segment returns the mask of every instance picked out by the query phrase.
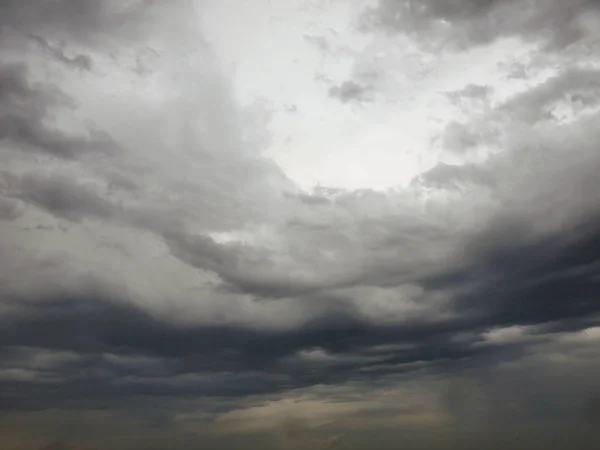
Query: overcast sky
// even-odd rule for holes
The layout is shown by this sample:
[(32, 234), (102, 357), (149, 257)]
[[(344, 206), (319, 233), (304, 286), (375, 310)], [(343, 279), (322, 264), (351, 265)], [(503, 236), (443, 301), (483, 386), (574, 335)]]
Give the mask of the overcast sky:
[(318, 449), (599, 448), (600, 383), (600, 3), (596, 0), (131, 0), (0, 0), (0, 446), (5, 450), (127, 449)]

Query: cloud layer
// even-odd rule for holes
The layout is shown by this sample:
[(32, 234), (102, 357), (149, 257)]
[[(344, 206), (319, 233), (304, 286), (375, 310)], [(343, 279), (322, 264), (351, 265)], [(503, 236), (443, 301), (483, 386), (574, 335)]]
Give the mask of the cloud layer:
[[(230, 447), (239, 434), (252, 435), (256, 446), (266, 445), (260, 433), (271, 432), (275, 448), (359, 446), (370, 431), (399, 429), (413, 445), (452, 438), (459, 447), (462, 434), (494, 436), (499, 446), (505, 430), (520, 423), (523, 440), (539, 438), (538, 427), (561, 423), (560, 434), (585, 438), (598, 421), (599, 386), (597, 380), (600, 307), (600, 154), (597, 122), (600, 90), (596, 44), (597, 2), (582, 0), (569, 5), (550, 0), (529, 2), (459, 1), (387, 1), (354, 12), (355, 31), (378, 42), (411, 41), (422, 57), (458, 58), (482, 48), (490, 54), (516, 41), (528, 56), (502, 68), (502, 84), (450, 83), (459, 89), (439, 88), (452, 118), (444, 121), (430, 148), (412, 149), (430, 158), (410, 183), (386, 190), (342, 188), (322, 185), (305, 191), (268, 156), (274, 147), (268, 113), (260, 103), (242, 104), (227, 68), (203, 26), (213, 9), (204, 2), (57, 1), (0, 1), (0, 411), (15, 433), (35, 427), (53, 440), (58, 431), (46, 414), (53, 411), (77, 423), (79, 413), (96, 429), (65, 437), (80, 446), (80, 439), (128, 448), (155, 439), (188, 445), (200, 436)], [(366, 77), (363, 60), (379, 43), (356, 57), (350, 76), (321, 90), (323, 104), (343, 103), (344, 108), (375, 108), (400, 85), (374, 66)], [(147, 437), (106, 443), (100, 430), (119, 430), (119, 421)], [(60, 440), (45, 448), (69, 448)], [(351, 158), (338, 171), (352, 170)], [(41, 447), (37, 440), (20, 448)], [(147, 424), (158, 427), (154, 439)]]

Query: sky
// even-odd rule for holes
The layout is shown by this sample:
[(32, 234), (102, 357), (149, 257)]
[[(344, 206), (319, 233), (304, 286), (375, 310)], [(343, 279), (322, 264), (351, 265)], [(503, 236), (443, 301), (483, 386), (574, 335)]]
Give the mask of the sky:
[(171, 0), (0, 0), (0, 446), (5, 450), (312, 449), (593, 449), (600, 445), (600, 148), (600, 3), (596, 0)]

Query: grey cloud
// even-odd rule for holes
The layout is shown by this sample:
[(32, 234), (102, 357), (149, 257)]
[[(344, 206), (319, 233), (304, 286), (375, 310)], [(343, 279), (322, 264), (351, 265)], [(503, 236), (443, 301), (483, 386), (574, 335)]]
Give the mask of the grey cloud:
[[(488, 229), (472, 240), (466, 256), (459, 253), (460, 269), (420, 280), (427, 291), (435, 292), (443, 289), (451, 293), (449, 306), (455, 318), (436, 320), (421, 319), (391, 326), (365, 321), (353, 309), (328, 310), (325, 318), (311, 321), (303, 327), (281, 332), (249, 330), (234, 326), (208, 326), (182, 327), (167, 323), (136, 308), (90, 296), (86, 301), (78, 297), (34, 307), (8, 327), (2, 340), (12, 345), (41, 347), (82, 352), (107, 352), (118, 355), (124, 351), (179, 361), (181, 369), (166, 377), (133, 378), (119, 389), (110, 388), (113, 379), (128, 379), (123, 373), (100, 366), (91, 371), (84, 390), (77, 380), (64, 382), (57, 393), (51, 395), (35, 384), (26, 393), (21, 407), (31, 407), (31, 399), (49, 404), (71, 397), (75, 403), (83, 397), (89, 399), (90, 389), (103, 394), (103, 398), (92, 397), (91, 402), (109, 402), (108, 392), (118, 392), (120, 399), (130, 395), (202, 396), (209, 392), (226, 396), (268, 392), (320, 383), (337, 383), (356, 377), (411, 372), (416, 369), (451, 370), (468, 361), (475, 363), (499, 357), (514, 358), (519, 346), (477, 347), (478, 334), (492, 327), (520, 324), (560, 324), (564, 329), (577, 330), (592, 325), (600, 310), (594, 295), (598, 282), (586, 268), (599, 258), (594, 246), (598, 234), (591, 217), (588, 224), (541, 240), (526, 227)], [(275, 289), (278, 296), (324, 291), (331, 287), (328, 283), (315, 285), (308, 291), (301, 289), (302, 283), (289, 277), (279, 285), (276, 266), (270, 263), (268, 255), (250, 247), (217, 244), (209, 238), (174, 234), (165, 234), (175, 254), (196, 267), (213, 271), (242, 290), (268, 296)], [(427, 235), (417, 220), (391, 232), (389, 228), (402, 222), (373, 222), (371, 232), (383, 226), (385, 240), (376, 249), (393, 249), (407, 239), (419, 241)], [(209, 377), (228, 370), (255, 371), (259, 374), (234, 380), (238, 387), (234, 388), (200, 380), (190, 386), (179, 375), (206, 372)], [(339, 358), (335, 364), (315, 367), (314, 362), (290, 366), (285, 363), (287, 357), (318, 347)], [(368, 193), (340, 196), (336, 200), (338, 207), (359, 209)], [(381, 266), (366, 264), (367, 269), (377, 267), (393, 271), (415, 259), (412, 251), (403, 262), (396, 256)], [(259, 290), (251, 283), (252, 272), (268, 275)], [(399, 343), (412, 344), (413, 348), (393, 350), (374, 350), (382, 346)], [(367, 272), (367, 279), (376, 284), (385, 278)], [(60, 201), (58, 211), (69, 210), (71, 204)], [(470, 340), (455, 339), (465, 333), (473, 335)], [(383, 207), (389, 207), (389, 198), (383, 197)], [(58, 207), (49, 199), (42, 204)], [(362, 352), (378, 357), (371, 360)], [(37, 199), (31, 194), (22, 198)]]
[(294, 196), (288, 194), (287, 198), (291, 198), (293, 199), (297, 198), (301, 202), (310, 205), (329, 205), (332, 201), (326, 197), (315, 194), (302, 194)]
[[(415, 2), (408, 0), (380, 0), (375, 8), (369, 9), (365, 16), (365, 23), (367, 27), (386, 29), (397, 32), (435, 36), (443, 36), (456, 44), (467, 46), (485, 44), (500, 38), (516, 36), (536, 40), (545, 40), (549, 48), (560, 49), (586, 37), (588, 31), (577, 22), (582, 16), (598, 14), (597, 4), (596, 0), (579, 0), (568, 4), (555, 0), (538, 0), (526, 3), (513, 0), (506, 1), (486, 0), (460, 0), (456, 1), (430, 0)], [(450, 25), (450, 34), (444, 32), (444, 22)]]
[(350, 80), (343, 83), (338, 86), (335, 86), (329, 89), (329, 95), (334, 98), (338, 99), (345, 103), (352, 101), (364, 101), (369, 99), (368, 95), (373, 88), (359, 84), (354, 81)]
[(15, 145), (24, 149), (45, 153), (51, 156), (63, 158), (74, 158), (87, 152), (94, 151), (104, 152), (116, 150), (116, 145), (106, 136), (91, 136), (90, 138), (71, 136), (47, 124), (54, 109), (67, 108), (73, 108), (72, 103), (68, 96), (52, 86), (44, 86), (30, 81), (27, 67), (22, 64), (2, 64), (0, 68), (0, 107), (2, 111), (0, 115), (0, 143), (7, 145)]
[[(319, 373), (303, 367), (288, 375), (289, 367), (278, 367), (278, 358), (310, 344), (330, 341), (332, 346), (341, 345), (355, 334), (348, 327), (323, 324), (323, 328), (279, 334), (214, 327), (189, 329), (165, 325), (129, 308), (101, 303), (88, 299), (84, 301), (48, 302), (34, 314), (30, 313), (12, 326), (3, 328), (3, 342), (23, 347), (42, 344), (47, 348), (63, 349), (67, 347), (71, 351), (91, 353), (92, 357), (82, 358), (87, 364), (78, 368), (76, 378), (72, 369), (63, 366), (64, 372), (58, 371), (58, 379), (47, 378), (45, 383), (37, 382), (35, 378), (26, 386), (22, 385), (17, 399), (11, 392), (15, 382), (3, 381), (3, 404), (27, 409), (35, 405), (48, 407), (56, 402), (78, 405), (83, 401), (95, 404), (123, 403), (127, 398), (133, 399), (140, 395), (194, 396), (203, 395), (219, 396), (244, 395), (272, 392), (324, 381), (333, 382), (350, 374), (346, 372)], [(146, 354), (178, 359), (179, 365), (161, 377), (141, 377), (130, 370), (119, 373), (99, 362), (92, 354), (109, 350), (117, 354), (137, 350)], [(221, 372), (236, 370), (240, 374), (232, 378), (225, 377)], [(268, 355), (262, 351), (267, 344), (270, 349)]]
[(14, 220), (22, 215), (22, 211), (19, 204), (15, 201), (11, 199), (4, 198), (0, 198), (0, 220)]
[[(212, 70), (202, 71), (209, 57), (190, 62), (174, 50), (160, 57), (173, 67), (162, 73), (179, 99), (154, 109), (132, 98), (106, 106), (106, 136), (76, 139), (48, 123), (54, 108), (72, 108), (70, 100), (49, 82), (35, 85), (29, 77), (39, 66), (33, 58), (24, 65), (2, 65), (0, 71), (0, 119), (4, 164), (0, 179), (0, 220), (21, 220), (32, 232), (12, 247), (13, 224), (1, 223), (0, 248), (0, 410), (13, 411), (62, 407), (155, 410), (169, 417), (184, 401), (213, 398), (224, 411), (251, 396), (280, 396), (291, 389), (352, 383), (364, 389), (408, 378), (442, 378), (471, 371), (481, 377), (507, 365), (525, 363), (537, 352), (544, 357), (561, 346), (554, 341), (599, 324), (600, 207), (598, 189), (597, 115), (547, 133), (536, 129), (541, 111), (560, 99), (592, 106), (597, 100), (596, 71), (572, 70), (499, 106), (478, 122), (466, 122), (447, 129), (446, 144), (463, 152), (482, 143), (501, 143), (504, 151), (475, 163), (439, 164), (420, 176), (406, 189), (384, 192), (319, 188), (308, 195), (295, 188), (278, 168), (263, 158), (255, 140), (246, 146), (234, 103)], [(143, 29), (152, 2), (139, 2), (120, 10), (116, 2), (58, 1), (35, 8), (34, 2), (0, 2), (0, 22), (18, 24), (37, 36), (48, 58), (62, 62), (60, 70), (89, 69), (86, 57), (141, 29), (128, 25), (138, 16)], [(427, 31), (433, 19), (446, 19), (473, 44), (512, 34), (531, 35), (533, 24), (545, 17), (568, 30), (574, 23), (571, 15), (593, 3), (580, 1), (572, 14), (560, 3), (545, 2), (522, 21), (495, 22), (495, 16), (511, 19), (516, 2), (428, 2), (415, 6), (409, 30)], [(79, 259), (46, 258), (45, 249), (70, 251), (49, 227), (42, 237), (26, 213), (41, 211), (70, 222), (73, 230), (131, 232), (132, 247), (117, 253), (140, 264), (120, 277), (99, 268), (112, 262), (82, 251)], [(502, 416), (501, 397), (510, 393), (497, 379), (462, 403), (460, 385), (444, 404), (468, 428), (471, 409), (490, 402)], [(198, 315), (196, 306), (211, 305), (216, 297), (238, 309), (244, 320)], [(532, 391), (518, 408), (540, 415), (537, 397), (570, 377), (557, 375), (536, 392), (530, 380), (524, 385)], [(330, 95), (345, 101), (364, 100), (369, 88), (348, 82), (331, 89)], [(576, 408), (568, 389), (556, 396), (551, 408), (559, 416)], [(179, 286), (179, 271), (186, 271), (203, 287), (179, 303), (188, 286)], [(482, 99), (490, 95), (488, 88), (472, 85), (452, 98)], [(489, 333), (518, 326), (528, 329), (516, 338), (489, 340)], [(160, 309), (135, 288), (160, 285)], [(401, 3), (381, 1), (379, 10), (391, 19)], [(135, 248), (154, 244), (145, 261), (134, 261)], [(166, 42), (185, 55), (189, 48), (176, 35)], [(274, 316), (269, 328), (255, 317), (265, 312)], [(282, 304), (297, 316), (279, 320)], [(578, 372), (588, 394), (594, 384)], [(592, 368), (594, 357), (585, 354), (582, 366)], [(56, 44), (66, 37), (75, 44), (72, 49)], [(119, 152), (94, 152), (102, 144)], [(0, 49), (21, 48), (5, 40)], [(587, 415), (596, 421), (593, 401)], [(115, 30), (106, 46), (99, 41)], [(522, 385), (510, 377), (512, 390)]]
[(60, 219), (65, 219), (71, 222), (79, 222), (86, 219), (99, 220), (124, 226), (137, 227), (160, 234), (179, 223), (178, 219), (162, 218), (157, 209), (145, 210), (133, 207), (125, 209), (122, 204), (123, 198), (111, 192), (110, 185), (91, 179), (78, 179), (77, 174), (58, 171), (46, 170), (48, 171), (30, 171), (20, 175), (14, 175), (6, 171), (0, 173), (0, 194), (5, 197), (0, 197), (6, 206), (6, 213), (12, 212), (14, 214), (24, 209), (16, 209), (18, 200), (23, 205), (29, 205), (40, 209)]
[[(276, 297), (295, 296), (358, 284), (393, 286), (419, 279), (454, 257), (451, 250), (472, 235), (467, 226), (473, 208), (468, 203), (457, 202), (452, 210), (440, 210), (446, 222), (424, 219), (418, 212), (409, 210), (388, 215), (397, 202), (403, 203), (401, 196), (358, 192), (350, 194), (338, 193), (335, 198), (319, 197), (319, 203), (301, 201), (322, 218), (320, 224), (312, 214), (305, 219), (290, 220), (280, 231), (290, 245), (285, 251), (291, 252), (296, 242), (307, 250), (294, 254), (294, 265), (275, 263), (281, 256), (278, 252), (260, 251), (249, 246), (241, 247), (210, 244), (210, 250), (203, 242), (211, 242), (203, 238), (195, 239), (181, 235), (169, 241), (175, 255), (198, 268), (216, 271), (228, 283), (244, 292)], [(522, 214), (521, 221), (533, 223), (545, 215), (545, 226), (560, 226), (580, 219), (568, 217), (572, 207), (579, 209), (573, 201), (582, 202), (582, 207), (593, 211), (598, 209), (594, 188), (597, 161), (591, 137), (585, 142), (592, 146), (580, 149), (581, 161), (561, 159), (567, 149), (544, 147), (534, 150), (519, 146), (480, 164), (452, 165), (440, 164), (413, 181), (413, 189), (434, 187), (442, 190), (467, 188), (481, 196), (484, 187), (491, 197), (483, 203), (482, 218), (489, 214), (489, 220), (500, 220), (501, 216), (496, 216), (496, 208), (506, 208), (507, 214)], [(564, 184), (548, 177), (548, 173), (563, 173)], [(518, 167), (524, 152), (528, 155), (529, 165)], [(580, 189), (585, 189), (589, 194), (577, 201)], [(345, 271), (338, 272), (340, 261), (346, 261)], [(291, 269), (302, 275), (289, 276)], [(308, 250), (313, 246), (324, 252)], [(319, 270), (314, 269), (318, 260)], [(360, 220), (352, 219), (359, 214)], [(219, 249), (219, 256), (213, 252)]]
[(350, 271), (345, 274), (336, 269), (320, 273), (304, 265), (312, 260), (289, 261), (278, 263), (278, 259), (282, 257), (281, 251), (275, 252), (249, 245), (233, 244), (219, 244), (207, 237), (175, 233), (165, 233), (165, 241), (174, 256), (198, 269), (211, 271), (219, 275), (224, 283), (224, 288), (243, 293), (247, 293), (266, 298), (294, 297), (349, 283), (356, 275)]
[(581, 320), (588, 325), (598, 318), (600, 304), (597, 299), (598, 280), (595, 274), (598, 263), (598, 239), (600, 235), (595, 219), (593, 215), (583, 223), (567, 231), (549, 235), (543, 238), (528, 237), (528, 230), (518, 226), (499, 227), (468, 243), (473, 255), (477, 255), (469, 266), (440, 276), (433, 285), (457, 284), (463, 286), (453, 301), (459, 309), (472, 312), (488, 321), (488, 325), (507, 326), (513, 324), (525, 325), (551, 323), (556, 321), (575, 322)]
[[(32, 347), (74, 352), (85, 355), (86, 369), (77, 370), (81, 377), (71, 378), (73, 371), (60, 372), (51, 392), (33, 379), (16, 404), (26, 408), (34, 402), (52, 404), (60, 400), (107, 402), (140, 395), (193, 396), (203, 395), (234, 396), (273, 392), (320, 383), (335, 384), (350, 380), (366, 380), (376, 374), (382, 375), (425, 370), (431, 373), (456, 370), (468, 361), (475, 366), (499, 359), (513, 359), (529, 346), (528, 341), (481, 347), (481, 333), (492, 328), (516, 325), (544, 325), (548, 337), (557, 332), (577, 331), (593, 325), (600, 314), (600, 304), (597, 300), (598, 281), (593, 268), (598, 261), (598, 230), (593, 223), (562, 234), (550, 236), (545, 241), (524, 239), (520, 244), (514, 243), (514, 232), (483, 234), (475, 243), (461, 269), (424, 280), (423, 285), (430, 291), (452, 288), (455, 293), (448, 305), (453, 313), (446, 319), (421, 318), (401, 324), (388, 325), (367, 321), (351, 309), (327, 310), (324, 315), (301, 326), (279, 331), (252, 329), (231, 325), (180, 325), (156, 318), (138, 308), (99, 292), (65, 294), (32, 305), (3, 324), (2, 339), (6, 346)], [(121, 366), (116, 359), (97, 358), (97, 354), (112, 354), (135, 361), (134, 355), (155, 358), (159, 366)], [(291, 356), (317, 348), (334, 357), (326, 365), (314, 360), (286, 362)], [(234, 370), (240, 375), (230, 380), (217, 374)], [(5, 381), (5, 404), (13, 383)], [(470, 332), (472, 339), (457, 339)], [(153, 367), (163, 367), (152, 377)], [(411, 344), (403, 348), (386, 345)]]
[(79, 54), (74, 56), (69, 56), (65, 54), (64, 50), (57, 46), (54, 46), (45, 39), (36, 35), (30, 37), (45, 51), (46, 51), (56, 59), (62, 63), (77, 69), (89, 71), (92, 70), (93, 63), (90, 55)]
[(464, 88), (458, 91), (450, 92), (448, 95), (451, 99), (456, 100), (460, 100), (461, 98), (478, 99), (484, 99), (490, 95), (493, 90), (488, 86), (481, 85), (477, 84), (469, 84)]
[(481, 142), (485, 142), (491, 140), (495, 137), (492, 133), (483, 131), (477, 127), (470, 127), (464, 124), (453, 122), (446, 126), (442, 136), (442, 142), (445, 149), (459, 153), (465, 153), (477, 147)]
[(493, 188), (496, 183), (496, 175), (487, 167), (480, 165), (473, 164), (461, 165), (450, 165), (441, 163), (418, 177), (418, 181), (413, 179), (413, 183), (423, 183), (428, 186), (444, 189), (450, 189), (458, 187), (462, 185), (473, 185), (490, 188)]
[(93, 218), (108, 219), (117, 215), (118, 208), (96, 193), (91, 186), (71, 181), (67, 178), (59, 175), (45, 175), (29, 174), (20, 178), (11, 189), (14, 196), (25, 202), (42, 208), (57, 216), (71, 220), (76, 221), (86, 217)]
[(600, 72), (592, 69), (567, 69), (538, 86), (519, 96), (514, 99), (508, 101), (502, 106), (501, 110), (509, 111), (512, 117), (521, 119), (528, 122), (540, 121), (552, 117), (553, 110), (561, 101), (578, 109), (583, 107), (597, 105), (600, 101), (600, 83), (598, 79)]
[(68, 440), (63, 438), (64, 439), (58, 439), (51, 442), (46, 445), (43, 446), (41, 450), (68, 450), (74, 447), (68, 442)]
[[(521, 179), (528, 186), (520, 185), (524, 191), (533, 190), (550, 201), (550, 191), (573, 192), (567, 182), (563, 183), (564, 176), (555, 178), (540, 176), (544, 170), (560, 172), (571, 177), (579, 183), (588, 178), (586, 166), (594, 167), (598, 162), (594, 141), (595, 131), (591, 123), (597, 115), (595, 111), (599, 101), (595, 70), (566, 69), (536, 86), (507, 100), (493, 108), (486, 110), (470, 123), (450, 122), (444, 131), (441, 142), (447, 152), (460, 154), (478, 151), (489, 153), (484, 164), (468, 164), (470, 174), (465, 179), (473, 175), (473, 169), (477, 166), (481, 176), (484, 172), (502, 182), (497, 185), (500, 192), (509, 184), (508, 179)], [(547, 127), (547, 136), (534, 130), (536, 126)], [(439, 173), (445, 165), (432, 169), (432, 173)], [(569, 145), (577, 146), (577, 152), (570, 152)], [(489, 147), (495, 151), (489, 152)]]
[(315, 36), (304, 34), (303, 37), (306, 42), (313, 45), (322, 51), (328, 53), (333, 51), (327, 37), (323, 36)]
[[(76, 222), (86, 219), (101, 220), (123, 226), (135, 228), (154, 233), (170, 244), (177, 240), (172, 237), (177, 235), (177, 239), (190, 241), (191, 237), (186, 237), (180, 232), (185, 228), (185, 224), (193, 221), (197, 215), (186, 209), (185, 203), (172, 205), (167, 202), (159, 202), (157, 198), (154, 205), (146, 204), (139, 199), (143, 194), (136, 190), (131, 191), (131, 183), (125, 185), (128, 189), (115, 191), (114, 182), (85, 176), (76, 172), (46, 170), (48, 171), (28, 171), (21, 175), (14, 175), (9, 172), (0, 172), (0, 194), (4, 195), (7, 215), (10, 211), (17, 214), (15, 200), (41, 209), (56, 217)], [(224, 205), (215, 205), (209, 198), (202, 213), (207, 214), (212, 202), (215, 214), (222, 213), (214, 219), (221, 224), (229, 211)], [(227, 270), (223, 264), (201, 264), (197, 259), (194, 264), (201, 268), (224, 272), (233, 270), (233, 265), (229, 265)], [(213, 248), (224, 255), (232, 252), (231, 248), (213, 242)], [(196, 244), (188, 249), (200, 256), (199, 248)], [(207, 242), (212, 240), (207, 237), (198, 238)], [(204, 220), (210, 225), (210, 217)], [(184, 253), (176, 252), (178, 256)], [(244, 216), (238, 213), (238, 217)]]
[[(152, 6), (153, 1), (143, 0), (130, 2), (126, 5), (111, 1), (75, 0), (62, 0), (40, 3), (36, 1), (3, 0), (0, 4), (0, 11), (1, 23), (3, 27), (14, 29), (23, 34), (30, 33), (52, 34), (56, 36), (88, 42), (99, 37), (107, 31), (122, 33), (126, 30), (130, 32), (137, 25), (136, 21), (142, 17), (145, 10)], [(109, 40), (112, 36), (103, 36)]]
[(600, 395), (595, 394), (591, 396), (588, 401), (586, 407), (586, 418), (593, 423), (600, 423)]

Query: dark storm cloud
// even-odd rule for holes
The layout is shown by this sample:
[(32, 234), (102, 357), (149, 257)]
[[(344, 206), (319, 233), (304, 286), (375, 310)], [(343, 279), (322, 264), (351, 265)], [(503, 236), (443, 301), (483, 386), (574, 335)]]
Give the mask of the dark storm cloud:
[[(90, 294), (84, 298), (70, 298), (65, 295), (56, 300), (49, 299), (28, 308), (21, 308), (2, 325), (3, 364), (13, 368), (14, 379), (0, 381), (3, 407), (26, 408), (89, 402), (86, 406), (115, 403), (120, 404), (141, 395), (181, 397), (198, 396), (233, 396), (272, 392), (287, 388), (305, 385), (307, 381), (298, 376), (286, 377), (284, 368), (277, 366), (277, 359), (305, 346), (319, 343), (324, 337), (339, 341), (347, 335), (344, 325), (321, 326), (315, 329), (285, 333), (238, 329), (230, 326), (182, 327), (154, 319), (139, 309)], [(14, 369), (23, 358), (22, 353), (36, 353), (30, 348), (75, 353), (77, 358), (55, 366), (39, 368), (27, 382)], [(135, 354), (155, 357), (158, 367), (151, 366), (135, 370)], [(100, 356), (106, 353), (120, 355), (121, 360), (130, 362), (129, 366), (116, 364), (114, 358), (107, 361)], [(20, 386), (18, 393), (13, 390), (14, 386)], [(36, 367), (22, 367), (30, 371)]]
[[(90, 298), (82, 301), (47, 301), (12, 318), (13, 324), (2, 328), (2, 341), (9, 347), (25, 348), (30, 347), (75, 352), (80, 359), (65, 365), (27, 372), (31, 377), (23, 377), (14, 368), (19, 363), (7, 357), (16, 351), (9, 348), (4, 351), (4, 363), (12, 367), (0, 383), (3, 408), (49, 407), (63, 405), (94, 407), (113, 404), (126, 404), (141, 395), (156, 397), (240, 396), (274, 392), (321, 383), (335, 383), (347, 379), (356, 363), (345, 366), (315, 370), (310, 363), (290, 366), (282, 363), (281, 359), (303, 349), (319, 345), (341, 352), (361, 343), (361, 335), (371, 334), (364, 344), (386, 341), (385, 336), (368, 326), (355, 325), (348, 319), (337, 324), (330, 319), (320, 326), (286, 332), (273, 332), (213, 326), (206, 327), (182, 328), (153, 320), (143, 313), (131, 308), (99, 302)], [(126, 360), (136, 354), (165, 358), (167, 370), (157, 374), (136, 372), (135, 368), (116, 369), (98, 357), (102, 353), (114, 353)], [(450, 358), (470, 352), (463, 350), (456, 352), (437, 350), (431, 343), (428, 350), (395, 358), (396, 363), (415, 359), (434, 360), (438, 357)]]
[[(114, 48), (130, 50), (125, 40), (149, 25), (145, 20), (159, 2), (60, 1), (0, 1), (0, 57), (28, 49), (21, 62), (0, 64), (0, 146), (4, 157), (0, 182), (0, 278), (0, 411), (58, 408), (114, 408), (154, 414), (165, 423), (184, 401), (213, 398), (209, 414), (239, 407), (241, 399), (259, 395), (279, 397), (291, 389), (352, 383), (367, 389), (396, 377), (446, 377), (469, 369), (488, 374), (501, 362), (524, 362), (534, 349), (545, 355), (561, 334), (578, 332), (600, 323), (600, 214), (595, 116), (540, 143), (524, 125), (547, 124), (551, 105), (566, 100), (578, 106), (594, 106), (599, 100), (596, 71), (571, 69), (501, 105), (481, 121), (505, 127), (508, 136), (523, 136), (524, 143), (503, 142), (505, 153), (478, 163), (436, 165), (399, 193), (318, 188), (310, 196), (292, 188), (279, 169), (260, 156), (261, 150), (236, 139), (242, 130), (216, 76), (201, 71), (209, 57), (188, 63), (189, 49), (199, 45), (195, 35), (183, 46), (178, 20), (164, 20), (170, 36), (164, 58), (166, 84), (182, 98), (164, 105), (109, 98), (87, 106), (104, 112), (120, 139), (92, 133), (89, 137), (74, 137), (51, 122), (55, 111), (74, 109), (67, 83), (36, 81), (47, 61), (76, 77), (93, 77)], [(405, 3), (381, 0), (375, 17), (389, 29), (436, 33), (433, 23), (445, 19), (463, 43), (480, 44), (502, 36), (542, 37), (558, 47), (576, 35), (576, 16), (595, 3), (532, 2), (539, 7), (520, 14), (519, 2), (425, 1), (403, 10)], [(467, 122), (447, 130), (445, 143), (458, 153), (498, 138), (491, 128)], [(328, 94), (345, 102), (366, 100), (371, 88), (346, 81)], [(452, 414), (470, 421), (478, 399), (462, 402), (460, 389), (444, 403)], [(488, 101), (493, 91), (481, 84), (448, 94), (451, 100)], [(87, 241), (105, 239), (104, 233), (119, 235), (118, 253)], [(68, 221), (74, 232), (60, 236), (53, 227), (56, 219)], [(522, 409), (540, 408), (533, 388)], [(585, 409), (589, 421), (598, 421), (594, 400)], [(434, 198), (416, 206), (413, 197), (432, 191)], [(554, 411), (570, 401), (564, 393), (555, 397)], [(492, 198), (479, 208), (469, 195)], [(508, 395), (497, 383), (486, 394)], [(84, 229), (84, 245), (70, 236)], [(66, 254), (47, 259), (46, 248)], [(28, 213), (49, 223), (28, 223)], [(436, 203), (435, 191), (452, 199)], [(30, 232), (17, 235), (15, 221)]]
[(27, 174), (19, 178), (6, 176), (2, 177), (0, 173), (0, 180), (6, 180), (8, 194), (22, 201), (41, 208), (59, 217), (74, 221), (84, 218), (92, 218), (109, 219), (118, 215), (120, 209), (95, 192), (92, 186), (87, 185), (73, 181), (64, 176), (56, 174), (45, 175), (37, 174)]
[(595, 31), (585, 27), (580, 20), (587, 15), (595, 15), (599, 13), (597, 0), (578, 0), (567, 3), (557, 0), (538, 0), (527, 2), (516, 0), (458, 0), (454, 1), (436, 0), (413, 1), (409, 0), (380, 0), (377, 6), (366, 13), (366, 23), (368, 27), (383, 28), (390, 31), (406, 33), (419, 33), (423, 35), (446, 35), (447, 25), (451, 26), (450, 40), (461, 45), (476, 45), (485, 44), (500, 38), (516, 36), (536, 41), (541, 39), (547, 42), (549, 47), (557, 49), (563, 48), (588, 36)]
[[(484, 345), (482, 333), (493, 328), (518, 325), (539, 326), (540, 337), (551, 337), (555, 332), (578, 331), (598, 323), (600, 312), (598, 268), (600, 264), (600, 222), (591, 220), (578, 227), (540, 239), (530, 239), (517, 227), (506, 227), (485, 232), (470, 245), (460, 268), (423, 281), (429, 291), (444, 289), (455, 292), (448, 307), (452, 314), (444, 318), (423, 318), (392, 325), (369, 321), (359, 317), (351, 308), (333, 308), (302, 326), (281, 330), (271, 330), (235, 325), (182, 325), (155, 317), (113, 294), (95, 290), (61, 294), (24, 305), (15, 301), (13, 312), (2, 321), (1, 337), (4, 366), (13, 368), (0, 384), (4, 407), (25, 408), (54, 406), (70, 402), (91, 406), (125, 402), (141, 396), (164, 396), (178, 398), (210, 395), (228, 397), (274, 392), (317, 384), (336, 384), (352, 380), (365, 382), (374, 376), (419, 371), (432, 374), (456, 370), (466, 365), (485, 365), (495, 360), (513, 359), (528, 347), (528, 340)], [(34, 349), (56, 352), (55, 364), (47, 357), (45, 367), (17, 363), (32, 359)], [(315, 349), (328, 355), (325, 360), (311, 359), (310, 355)], [(28, 372), (14, 372), (15, 367)]]
[(65, 158), (73, 158), (94, 150), (98, 151), (115, 150), (115, 145), (110, 139), (103, 137), (99, 139), (94, 136), (87, 138), (71, 136), (48, 124), (49, 119), (56, 108), (70, 108), (74, 105), (68, 97), (55, 87), (32, 82), (29, 76), (29, 70), (25, 64), (0, 64), (0, 142), (4, 145), (15, 145), (24, 150), (35, 151), (56, 157)]
[(498, 326), (544, 324), (561, 321), (569, 322), (576, 327), (579, 319), (582, 327), (589, 326), (597, 320), (600, 313), (600, 302), (597, 295), (599, 287), (598, 269), (600, 265), (600, 224), (597, 214), (588, 216), (583, 222), (544, 237), (532, 237), (529, 224), (516, 222), (495, 223), (492, 228), (467, 244), (468, 264), (429, 280), (425, 284), (437, 289), (452, 287), (460, 292), (454, 299), (454, 304), (458, 311), (470, 312), (490, 326)]

